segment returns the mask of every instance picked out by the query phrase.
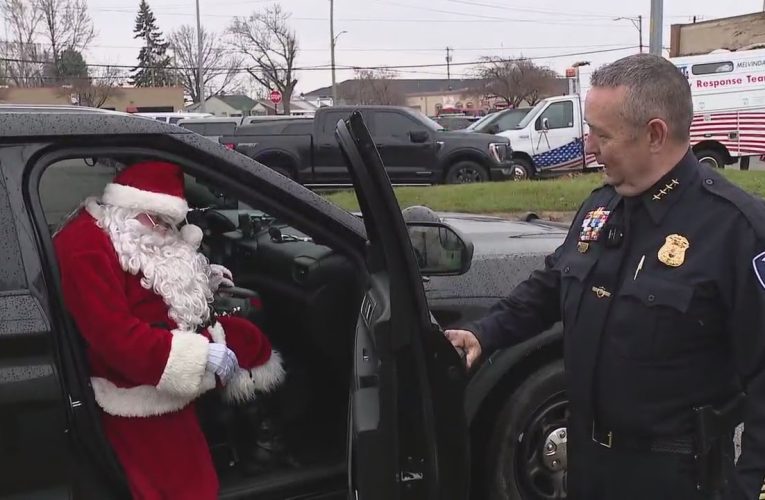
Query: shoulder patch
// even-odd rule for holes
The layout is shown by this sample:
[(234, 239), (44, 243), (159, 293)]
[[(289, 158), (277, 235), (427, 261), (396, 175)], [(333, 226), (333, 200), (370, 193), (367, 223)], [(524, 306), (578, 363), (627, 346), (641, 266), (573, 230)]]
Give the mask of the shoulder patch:
[(754, 257), (752, 262), (755, 274), (761, 286), (765, 289), (765, 251)]

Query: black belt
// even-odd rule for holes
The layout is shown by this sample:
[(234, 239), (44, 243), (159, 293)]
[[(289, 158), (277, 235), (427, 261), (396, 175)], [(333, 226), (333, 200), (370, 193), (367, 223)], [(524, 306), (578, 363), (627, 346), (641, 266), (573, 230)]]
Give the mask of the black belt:
[(694, 438), (690, 435), (684, 436), (656, 438), (652, 437), (638, 436), (630, 435), (601, 428), (593, 421), (592, 434), (592, 440), (596, 443), (604, 447), (611, 449), (617, 449), (637, 451), (646, 451), (662, 453), (675, 453), (687, 455), (694, 455)]

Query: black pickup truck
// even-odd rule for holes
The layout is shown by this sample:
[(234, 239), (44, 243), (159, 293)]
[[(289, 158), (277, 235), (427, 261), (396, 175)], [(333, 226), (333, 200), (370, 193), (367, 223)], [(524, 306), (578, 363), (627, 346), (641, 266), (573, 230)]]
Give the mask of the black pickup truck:
[(313, 119), (275, 120), (259, 124), (240, 126), (234, 135), (220, 137), (220, 142), (306, 186), (345, 186), (351, 184), (349, 172), (333, 134), (338, 121), (346, 117), (354, 110), (359, 110), (368, 126), (392, 183), (399, 185), (482, 182), (492, 180), (508, 180), (513, 178), (512, 155), (509, 139), (487, 134), (467, 134), (445, 131), (441, 126), (418, 111), (403, 107), (383, 106), (361, 106), (357, 107), (329, 107), (319, 109)]

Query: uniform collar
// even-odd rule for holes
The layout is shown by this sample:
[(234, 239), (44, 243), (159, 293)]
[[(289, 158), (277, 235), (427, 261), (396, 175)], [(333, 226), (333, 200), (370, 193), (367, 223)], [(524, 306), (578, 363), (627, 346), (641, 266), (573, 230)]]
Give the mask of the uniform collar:
[(687, 153), (673, 169), (644, 193), (640, 197), (646, 209), (654, 223), (658, 224), (682, 196), (682, 194), (698, 175), (698, 162), (693, 152), (689, 149)]

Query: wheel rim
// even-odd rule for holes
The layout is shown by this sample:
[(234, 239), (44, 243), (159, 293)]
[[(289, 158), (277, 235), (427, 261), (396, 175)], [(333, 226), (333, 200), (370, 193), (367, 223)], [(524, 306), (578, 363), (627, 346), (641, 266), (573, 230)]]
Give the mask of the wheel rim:
[(720, 166), (716, 158), (715, 158), (711, 156), (705, 156), (699, 159), (699, 163), (706, 165), (713, 168), (720, 168)]
[(467, 183), (482, 182), (482, 177), (481, 172), (475, 167), (462, 167), (455, 172), (454, 178), (457, 183)]
[(520, 180), (525, 180), (528, 178), (528, 174), (526, 169), (522, 166), (514, 163), (513, 168), (513, 180), (519, 181)]
[(518, 437), (518, 452), (515, 456), (514, 465), (519, 489), (523, 497), (532, 500), (554, 500), (567, 498), (567, 448), (566, 411), (568, 403), (563, 393), (559, 393), (541, 405), (528, 421), (523, 433)]

